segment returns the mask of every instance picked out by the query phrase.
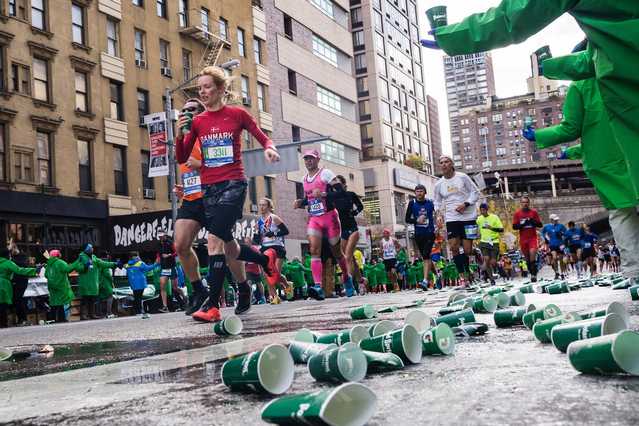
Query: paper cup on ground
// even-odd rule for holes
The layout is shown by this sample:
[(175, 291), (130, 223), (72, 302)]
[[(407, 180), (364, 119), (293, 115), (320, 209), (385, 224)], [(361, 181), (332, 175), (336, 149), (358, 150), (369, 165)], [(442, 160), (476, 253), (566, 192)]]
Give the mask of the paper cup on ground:
[(555, 295), (555, 294), (568, 293), (570, 290), (568, 285), (564, 282), (558, 282), (548, 286), (546, 290), (548, 294)]
[(551, 340), (554, 346), (561, 352), (566, 352), (569, 344), (575, 341), (588, 339), (605, 335), (617, 333), (627, 328), (626, 324), (621, 316), (612, 312), (604, 317), (598, 317), (591, 319), (578, 321), (559, 325), (553, 328), (551, 332)]
[(612, 288), (612, 290), (626, 289), (630, 287), (632, 284), (631, 280), (627, 279), (625, 279), (623, 280), (613, 284), (611, 288)]
[(455, 344), (455, 337), (451, 328), (446, 323), (442, 323), (426, 331), (422, 336), (422, 355), (449, 355), (454, 352)]
[(332, 343), (336, 344), (340, 346), (348, 342), (359, 343), (363, 339), (369, 337), (368, 329), (361, 325), (357, 325), (349, 329), (342, 330), (338, 332), (320, 336), (317, 341), (317, 343), (331, 344)]
[(277, 395), (286, 392), (291, 386), (294, 375), (294, 360), (285, 346), (277, 344), (272, 344), (260, 351), (256, 351), (225, 362), (221, 368), (222, 382), (233, 391), (247, 391)]
[(419, 310), (415, 310), (408, 313), (406, 317), (404, 322), (406, 325), (410, 325), (414, 326), (418, 333), (420, 334), (434, 326), (434, 320), (427, 314), (423, 311)]
[(494, 316), (494, 320), (497, 327), (500, 328), (508, 327), (516, 325), (523, 325), (523, 316), (527, 313), (535, 310), (536, 309), (535, 305), (531, 304), (526, 307), (519, 307), (495, 311)]
[(363, 351), (364, 354), (367, 360), (367, 373), (379, 373), (397, 370), (404, 368), (404, 363), (400, 357), (392, 353), (383, 353), (368, 351)]
[(230, 315), (222, 320), (215, 323), (213, 327), (214, 332), (218, 335), (239, 335), (243, 328), (242, 320), (239, 317), (234, 315)]
[(635, 285), (628, 288), (631, 296), (631, 299), (634, 301), (638, 301), (639, 299), (639, 285)]
[(289, 345), (289, 351), (295, 363), (307, 363), (310, 358), (315, 355), (319, 354), (320, 352), (338, 347), (336, 344), (327, 344), (315, 343), (296, 341), (291, 341)]
[(378, 322), (371, 325), (368, 329), (369, 337), (374, 337), (385, 334), (397, 328), (395, 322), (388, 320), (382, 320)]
[(348, 342), (341, 346), (323, 351), (308, 360), (308, 369), (310, 374), (316, 381), (340, 383), (345, 382), (356, 382), (361, 380), (365, 377), (367, 369), (367, 360), (363, 352), (355, 343)]
[(551, 332), (554, 327), (566, 323), (570, 323), (581, 320), (579, 314), (571, 312), (555, 317), (540, 321), (535, 323), (532, 328), (533, 334), (537, 340), (538, 340), (542, 343), (551, 343)]
[(432, 29), (443, 26), (447, 25), (447, 10), (446, 6), (435, 6), (426, 10), (426, 14)]
[(534, 310), (525, 314), (522, 319), (523, 323), (528, 329), (532, 329), (533, 325), (537, 322), (557, 316), (561, 314), (561, 310), (557, 306), (553, 304), (546, 305), (546, 307)]
[(365, 339), (358, 343), (363, 350), (369, 351), (387, 353), (393, 353), (399, 356), (404, 362), (408, 362), (414, 364), (421, 362), (422, 351), (420, 335), (414, 327), (406, 324), (403, 328), (392, 331), (384, 335)]
[(391, 306), (389, 307), (388, 307), (381, 309), (376, 312), (380, 313), (390, 313), (395, 312), (399, 309), (395, 306)]
[(464, 304), (464, 308), (468, 308), (472, 309), (476, 313), (491, 313), (497, 310), (498, 303), (496, 298), (490, 295), (487, 294), (474, 298)]
[(452, 305), (457, 302), (460, 302), (468, 298), (468, 295), (465, 293), (459, 292), (455, 292), (449, 296), (448, 305)]
[(492, 288), (488, 288), (485, 292), (487, 294), (493, 296), (495, 295), (503, 292), (503, 289), (500, 287), (490, 287)]
[(435, 319), (437, 324), (445, 323), (452, 327), (454, 327), (467, 322), (475, 322), (475, 317), (472, 309), (464, 309), (464, 310), (441, 316)]
[(455, 305), (443, 307), (439, 309), (438, 314), (441, 316), (460, 311), (464, 309), (464, 305), (462, 304), (457, 304)]
[(488, 325), (484, 323), (472, 322), (474, 323), (465, 323), (458, 326), (452, 328), (453, 334), (458, 337), (467, 337), (485, 334), (489, 329)]
[(293, 338), (294, 341), (299, 341), (306, 342), (315, 343), (319, 337), (319, 334), (312, 331), (306, 328), (302, 328), (297, 331)]
[(526, 302), (526, 299), (525, 294), (518, 290), (514, 290), (507, 293), (509, 297), (510, 301), (510, 306), (524, 306)]
[(368, 422), (375, 412), (377, 404), (377, 398), (374, 392), (364, 385), (357, 383), (345, 383), (335, 388), (307, 393), (281, 397), (270, 402), (262, 409), (261, 416), (263, 421), (274, 424), (285, 425), (301, 424), (312, 425), (353, 426), (363, 426)]
[(526, 284), (518, 288), (519, 291), (525, 294), (534, 293), (533, 285), (531, 282), (530, 284)]
[(623, 373), (634, 375), (639, 375), (639, 334), (629, 330), (625, 330), (618, 333), (606, 335), (589, 339), (572, 342), (567, 349), (568, 358), (572, 366), (577, 370), (583, 373), (592, 374), (600, 374)]
[(366, 304), (362, 306), (351, 310), (350, 315), (353, 320), (369, 319), (375, 317), (377, 313), (376, 309), (372, 305)]
[(0, 361), (4, 361), (8, 360), (12, 357), (13, 353), (10, 349), (4, 347), (0, 347)]
[(583, 319), (588, 319), (597, 317), (604, 316), (610, 313), (615, 313), (621, 316), (624, 320), (628, 329), (630, 325), (630, 320), (629, 315), (623, 304), (616, 302), (612, 302), (605, 308), (600, 308), (588, 311), (584, 313), (580, 313)]

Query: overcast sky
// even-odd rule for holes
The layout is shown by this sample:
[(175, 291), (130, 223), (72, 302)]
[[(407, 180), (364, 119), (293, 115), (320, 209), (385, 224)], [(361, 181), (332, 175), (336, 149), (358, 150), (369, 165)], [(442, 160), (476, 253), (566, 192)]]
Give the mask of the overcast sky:
[[(543, 30), (519, 45), (515, 45), (492, 51), (493, 64), (495, 77), (497, 96), (504, 97), (527, 93), (526, 78), (530, 76), (530, 54), (538, 48), (544, 45), (549, 45), (554, 56), (559, 56), (570, 53), (574, 45), (581, 41), (585, 36), (571, 16), (565, 14)], [(423, 51), (426, 92), (438, 101), (440, 125), (442, 138), (443, 151), (451, 154), (450, 134), (444, 76), (443, 71), (443, 52), (424, 48)], [(466, 16), (472, 13), (481, 12), (499, 4), (501, 0), (417, 0), (420, 23), (420, 35), (424, 38), (430, 29), (428, 21), (425, 15), (425, 10), (433, 6), (442, 4), (447, 6), (448, 18), (449, 23), (459, 22)]]

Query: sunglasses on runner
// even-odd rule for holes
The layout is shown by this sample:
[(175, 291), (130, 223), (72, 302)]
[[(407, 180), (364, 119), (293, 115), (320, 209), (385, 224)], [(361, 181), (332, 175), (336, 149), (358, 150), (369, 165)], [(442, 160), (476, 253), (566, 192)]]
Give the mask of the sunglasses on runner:
[(189, 108), (184, 108), (180, 111), (183, 113), (190, 112), (196, 112), (200, 109), (196, 107), (191, 107)]

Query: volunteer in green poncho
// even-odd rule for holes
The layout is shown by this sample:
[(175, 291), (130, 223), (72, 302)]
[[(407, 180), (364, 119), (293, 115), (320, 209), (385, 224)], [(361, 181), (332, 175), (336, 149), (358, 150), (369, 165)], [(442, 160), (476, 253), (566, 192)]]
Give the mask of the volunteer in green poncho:
[[(434, 30), (436, 41), (422, 40), (422, 46), (442, 48), (448, 55), (459, 55), (485, 51), (521, 42), (539, 31), (565, 13), (569, 13), (586, 34), (589, 42), (588, 54), (589, 58), (588, 76), (595, 77), (607, 112), (614, 137), (621, 150), (628, 165), (634, 197), (639, 199), (639, 73), (637, 69), (639, 62), (639, 0), (503, 0), (499, 5), (483, 13), (470, 15), (459, 23), (439, 27)], [(600, 141), (600, 144), (610, 145), (610, 141)]]
[(306, 282), (305, 279), (305, 273), (310, 272), (310, 268), (306, 268), (301, 262), (299, 258), (295, 257), (292, 261), (286, 263), (286, 276), (293, 282), (294, 296), (295, 299), (303, 299), (305, 295)]
[(388, 275), (386, 271), (384, 263), (382, 261), (378, 261), (374, 267), (376, 278), (378, 290), (381, 285), (381, 291), (387, 292), (387, 284), (389, 284)]
[(10, 250), (4, 247), (0, 249), (0, 328), (6, 328), (8, 325), (8, 309), (13, 303), (13, 294), (12, 279), (14, 274), (32, 277), (36, 276), (37, 272), (36, 268), (23, 268), (16, 265), (10, 258)]
[(364, 276), (367, 280), (368, 288), (371, 292), (375, 291), (377, 286), (377, 274), (375, 269), (375, 265), (371, 263), (365, 263), (363, 268), (363, 272)]
[(116, 268), (116, 263), (103, 261), (93, 254), (93, 248), (92, 244), (87, 244), (84, 250), (80, 253), (78, 258), (75, 263), (75, 268), (79, 274), (78, 280), (79, 288), (79, 294), (82, 299), (81, 304), (81, 320), (96, 319), (100, 318), (96, 313), (95, 308), (97, 299), (99, 292), (99, 279), (100, 269), (105, 267)]
[(77, 263), (67, 264), (61, 257), (61, 252), (58, 250), (52, 250), (49, 252), (45, 252), (43, 256), (47, 257), (45, 273), (49, 294), (49, 305), (52, 309), (48, 319), (58, 322), (67, 322), (65, 311), (65, 305), (70, 305), (75, 296), (73, 292), (67, 275), (75, 269)]
[[(609, 219), (612, 230), (620, 250), (624, 273), (631, 279), (639, 280), (639, 218), (636, 211), (637, 201), (633, 194), (631, 179), (622, 153), (616, 143), (610, 143), (613, 137), (609, 121), (595, 80), (591, 78), (573, 82), (568, 90), (563, 107), (563, 120), (559, 125), (535, 130), (528, 128), (522, 132), (527, 139), (536, 141), (537, 148), (541, 149), (573, 141), (581, 137), (581, 145), (569, 148), (565, 155), (572, 159), (582, 159), (584, 171), (592, 182), (604, 207), (609, 210)], [(581, 64), (588, 60), (587, 51), (562, 57), (550, 59), (543, 62), (544, 75), (548, 78), (555, 79), (580, 78)]]
[[(103, 316), (110, 319), (117, 317), (112, 313), (113, 295), (113, 267), (109, 265), (107, 260), (105, 263), (98, 266), (99, 277), (99, 298), (97, 315), (101, 317)], [(102, 315), (101, 310), (103, 301), (105, 304), (105, 315)]]

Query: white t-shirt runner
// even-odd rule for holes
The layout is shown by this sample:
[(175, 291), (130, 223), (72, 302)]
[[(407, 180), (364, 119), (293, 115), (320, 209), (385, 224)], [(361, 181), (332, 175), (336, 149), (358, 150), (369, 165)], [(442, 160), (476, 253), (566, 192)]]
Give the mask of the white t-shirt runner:
[(395, 245), (395, 241), (391, 238), (387, 240), (383, 239), (382, 240), (382, 251), (383, 259), (386, 260), (391, 259), (395, 259), (397, 254), (397, 253)]
[[(456, 172), (450, 179), (443, 177), (436, 183), (434, 191), (434, 197), (435, 209), (444, 211), (444, 217), (446, 222), (461, 221), (475, 221), (477, 217), (476, 203), (479, 199), (480, 193), (478, 188), (469, 176), (460, 172)], [(456, 208), (465, 202), (470, 204), (461, 214), (456, 211)]]

